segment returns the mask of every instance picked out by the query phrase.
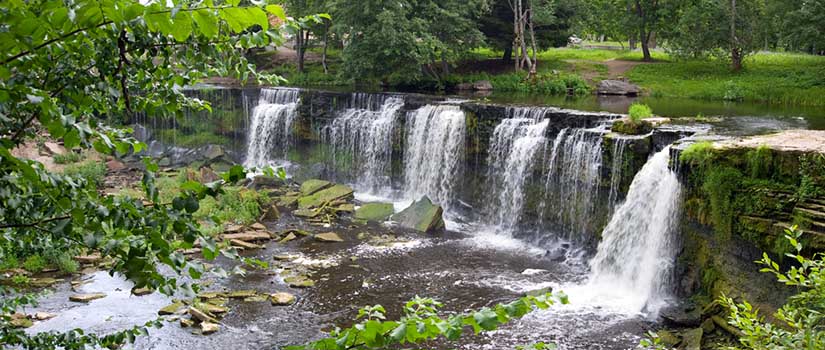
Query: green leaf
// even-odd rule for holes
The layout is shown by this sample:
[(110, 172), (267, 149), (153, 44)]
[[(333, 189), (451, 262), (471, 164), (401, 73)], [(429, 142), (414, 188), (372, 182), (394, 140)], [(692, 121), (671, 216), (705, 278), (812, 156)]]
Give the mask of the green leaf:
[(265, 8), (267, 12), (274, 15), (283, 21), (287, 20), (286, 19), (286, 15), (282, 6), (278, 5), (267, 5)]
[(485, 330), (494, 330), (498, 327), (499, 323), (498, 316), (494, 311), (488, 308), (484, 308), (473, 315), (474, 320), (478, 323), (479, 326)]
[(192, 16), (201, 34), (208, 38), (212, 38), (218, 35), (218, 19), (214, 16), (210, 10), (203, 9), (192, 12)]
[(187, 40), (192, 33), (192, 18), (188, 12), (179, 12), (175, 17), (173, 21), (174, 30), (172, 34), (176, 41), (183, 42)]

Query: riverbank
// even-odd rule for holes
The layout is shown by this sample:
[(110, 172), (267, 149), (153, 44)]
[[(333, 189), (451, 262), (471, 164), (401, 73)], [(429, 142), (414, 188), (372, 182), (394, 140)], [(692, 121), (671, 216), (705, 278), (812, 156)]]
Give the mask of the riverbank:
[[(512, 63), (500, 61), (501, 53), (487, 49), (476, 49), (470, 56), (455, 64), (452, 73), (438, 81), (404, 81), (388, 78), (385, 83), (412, 90), (450, 90), (462, 83), (489, 80), (494, 91), (531, 92), (538, 95), (555, 94), (590, 94), (597, 83), (605, 79), (626, 79), (642, 88), (645, 95), (655, 97), (686, 98), (711, 101), (739, 101), (792, 106), (825, 106), (825, 57), (785, 53), (758, 53), (747, 58), (742, 72), (731, 72), (726, 62), (713, 59), (678, 60), (663, 52), (653, 51), (654, 63), (642, 63), (640, 52), (627, 50), (558, 48), (544, 51), (538, 55), (539, 65), (537, 84), (525, 83), (526, 74), (513, 72)], [(316, 54), (308, 60), (305, 73), (297, 73), (294, 64), (273, 53), (262, 53), (255, 59), (268, 71), (283, 75), (295, 86), (351, 86), (353, 82), (339, 76), (339, 59), (336, 51), (331, 51), (328, 60), (329, 73), (325, 74)], [(280, 57), (276, 65), (266, 63), (270, 56)]]

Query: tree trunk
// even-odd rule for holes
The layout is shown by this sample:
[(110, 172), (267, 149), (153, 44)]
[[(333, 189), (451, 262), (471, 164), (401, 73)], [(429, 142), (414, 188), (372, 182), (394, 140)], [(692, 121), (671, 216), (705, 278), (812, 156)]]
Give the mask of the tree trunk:
[(324, 33), (323, 38), (323, 46), (322, 61), (322, 65), (324, 70), (324, 74), (328, 74), (327, 55), (328, 46), (329, 28), (329, 22), (325, 21)]
[(530, 34), (531, 45), (532, 53), (532, 64), (530, 65), (529, 76), (529, 80), (534, 80), (537, 74), (537, 48), (533, 23), (532, 0), (528, 0), (528, 7), (529, 14), (528, 19), (528, 23)]
[(646, 17), (645, 12), (639, 0), (636, 0), (636, 6), (637, 14), (640, 20), (639, 25), (639, 40), (642, 47), (643, 55), (643, 61), (647, 62), (652, 61), (648, 40), (649, 36), (647, 29)]
[(443, 76), (446, 76), (450, 74), (450, 68), (446, 57), (446, 53), (444, 52), (442, 52), (441, 56), (441, 60), (442, 70)]
[(296, 36), (296, 45), (297, 67), (297, 71), (303, 73), (304, 71), (304, 55), (305, 49), (304, 34), (304, 30), (299, 30)]
[(733, 71), (737, 72), (741, 70), (742, 66), (742, 50), (738, 43), (738, 39), (736, 33), (736, 18), (737, 14), (736, 5), (736, 0), (731, 0), (731, 18), (730, 22), (731, 48), (731, 67)]
[(502, 60), (506, 63), (510, 63), (512, 61), (512, 57), (513, 51), (512, 44), (504, 49)]

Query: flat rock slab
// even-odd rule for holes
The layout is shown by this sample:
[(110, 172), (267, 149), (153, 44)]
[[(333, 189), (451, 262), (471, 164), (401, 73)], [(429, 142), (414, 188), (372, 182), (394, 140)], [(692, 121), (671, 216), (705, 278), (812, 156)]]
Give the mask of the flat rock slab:
[(238, 291), (233, 291), (226, 294), (227, 298), (238, 299), (244, 299), (250, 297), (256, 296), (258, 294), (257, 291), (253, 290), (240, 290)]
[(393, 215), (391, 219), (397, 222), (399, 226), (416, 230), (420, 232), (430, 232), (443, 229), (445, 225), (442, 217), (443, 211), (442, 207), (432, 203), (428, 197), (424, 196), (420, 200), (413, 203), (407, 208), (397, 214)]
[(821, 130), (787, 130), (778, 133), (766, 135), (754, 136), (721, 141), (715, 143), (715, 146), (721, 148), (757, 148), (761, 146), (765, 146), (771, 149), (781, 151), (789, 151), (812, 152), (825, 154), (825, 131)]
[(616, 95), (635, 96), (639, 94), (640, 88), (636, 85), (620, 80), (603, 80), (598, 84), (597, 89), (597, 94), (602, 95)]
[(260, 241), (266, 241), (271, 239), (270, 234), (266, 232), (256, 231), (250, 231), (246, 232), (240, 233), (225, 234), (221, 235), (222, 239), (230, 241), (235, 240), (247, 242)]
[(34, 314), (34, 318), (37, 320), (41, 321), (50, 319), (56, 317), (57, 315), (52, 313), (44, 312), (38, 312)]
[(236, 247), (240, 247), (246, 249), (260, 249), (264, 247), (262, 246), (257, 244), (251, 243), (245, 241), (234, 239), (230, 240), (231, 245)]
[(63, 146), (53, 142), (46, 142), (44, 143), (44, 147), (50, 154), (57, 155), (62, 155), (66, 154), (66, 150)]
[(69, 298), (70, 301), (77, 302), (89, 302), (93, 300), (100, 299), (106, 297), (106, 293), (90, 293), (88, 294), (79, 294), (71, 295)]
[(394, 208), (393, 204), (389, 203), (365, 203), (359, 208), (355, 211), (354, 218), (359, 220), (374, 221), (383, 221), (387, 220), (390, 216), (394, 214)]
[(139, 288), (135, 289), (132, 290), (132, 294), (136, 296), (142, 296), (150, 294), (154, 292), (154, 290), (150, 288), (144, 287), (143, 288)]
[(338, 184), (320, 191), (311, 195), (305, 196), (298, 199), (298, 207), (302, 209), (317, 207), (327, 203), (342, 199), (347, 199), (352, 198), (354, 192), (353, 189), (347, 186)]
[(78, 263), (85, 264), (94, 264), (99, 262), (102, 260), (102, 256), (100, 254), (95, 253), (95, 254), (74, 256), (74, 258)]
[(293, 304), (296, 300), (296, 298), (293, 294), (282, 292), (278, 292), (280, 293), (275, 293), (270, 296), (270, 301), (273, 306), (284, 306)]
[(303, 182), (300, 188), (300, 193), (305, 196), (311, 195), (317, 192), (330, 187), (334, 185), (328, 181), (316, 179), (310, 179)]
[(266, 227), (266, 226), (260, 223), (255, 223), (251, 225), (250, 224), (250, 228), (254, 230), (259, 230), (259, 231), (268, 229)]
[(318, 241), (323, 242), (344, 242), (344, 241), (337, 233), (331, 232), (326, 232), (328, 233), (323, 233), (317, 234), (313, 237)]
[(201, 330), (202, 334), (207, 335), (217, 332), (220, 328), (218, 324), (210, 322), (202, 322), (201, 325)]
[(297, 288), (307, 288), (312, 287), (316, 284), (314, 281), (305, 276), (301, 275), (302, 276), (293, 276), (285, 278), (284, 280), (290, 287)]
[(174, 303), (169, 305), (162, 308), (158, 311), (158, 315), (171, 315), (176, 313), (181, 310), (184, 306), (185, 305), (181, 302), (176, 302)]

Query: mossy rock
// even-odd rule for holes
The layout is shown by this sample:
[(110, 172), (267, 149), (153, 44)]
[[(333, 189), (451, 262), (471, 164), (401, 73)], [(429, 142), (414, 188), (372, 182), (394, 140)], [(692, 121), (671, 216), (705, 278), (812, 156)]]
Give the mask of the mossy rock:
[(443, 211), (442, 207), (432, 203), (428, 197), (424, 196), (421, 200), (415, 202), (399, 213), (392, 216), (392, 220), (395, 221), (402, 227), (413, 229), (422, 232), (431, 232), (445, 228), (445, 226), (442, 215)]
[(301, 194), (305, 196), (311, 195), (317, 192), (330, 187), (334, 185), (328, 181), (316, 179), (309, 179), (302, 183), (300, 190)]
[(618, 120), (613, 123), (611, 130), (612, 132), (630, 135), (643, 135), (651, 132), (653, 128), (652, 124), (648, 122), (643, 121), (636, 123), (626, 120)]
[(394, 214), (394, 206), (390, 203), (382, 203), (376, 202), (374, 203), (366, 203), (355, 211), (354, 218), (358, 220), (371, 221), (377, 221), (379, 222), (384, 221)]
[(303, 209), (319, 207), (326, 203), (341, 199), (347, 199), (352, 198), (354, 190), (347, 186), (339, 184), (317, 192), (311, 195), (302, 197), (298, 199), (298, 208)]

